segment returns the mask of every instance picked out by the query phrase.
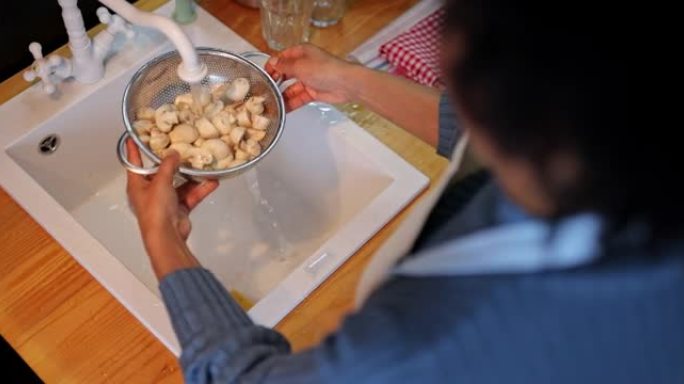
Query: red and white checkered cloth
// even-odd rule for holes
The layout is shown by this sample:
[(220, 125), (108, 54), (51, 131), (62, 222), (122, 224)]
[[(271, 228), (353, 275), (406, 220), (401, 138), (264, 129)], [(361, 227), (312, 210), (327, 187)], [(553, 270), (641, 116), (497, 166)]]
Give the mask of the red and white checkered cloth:
[(442, 7), (406, 31), (380, 47), (380, 55), (386, 59), (394, 68), (394, 72), (428, 86), (439, 86), (441, 75), (439, 60), (440, 38), (444, 20), (445, 11)]

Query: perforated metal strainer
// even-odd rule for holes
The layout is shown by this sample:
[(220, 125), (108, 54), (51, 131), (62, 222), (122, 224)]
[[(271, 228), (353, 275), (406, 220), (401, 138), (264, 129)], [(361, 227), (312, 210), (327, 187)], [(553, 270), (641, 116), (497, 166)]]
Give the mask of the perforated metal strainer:
[[(156, 173), (158, 164), (162, 161), (139, 138), (133, 127), (137, 111), (142, 107), (157, 108), (164, 104), (172, 104), (177, 96), (191, 91), (190, 85), (179, 78), (176, 72), (182, 58), (174, 51), (159, 56), (148, 62), (136, 72), (126, 87), (123, 98), (123, 118), (126, 130), (118, 142), (117, 153), (120, 161), (125, 168), (137, 174), (148, 175)], [(285, 122), (285, 104), (278, 85), (263, 69), (247, 58), (266, 55), (259, 52), (244, 53), (240, 55), (212, 48), (196, 48), (198, 55), (208, 68), (208, 73), (201, 84), (210, 88), (215, 84), (224, 84), (242, 76), (250, 81), (250, 95), (260, 95), (265, 97), (265, 109), (264, 116), (269, 118), (270, 124), (267, 129), (265, 138), (261, 141), (262, 151), (260, 155), (242, 165), (222, 170), (200, 170), (184, 166), (180, 167), (180, 173), (195, 178), (222, 178), (235, 176), (244, 172), (256, 164), (270, 152), (281, 136)], [(156, 166), (149, 168), (141, 168), (130, 163), (127, 159), (125, 148), (125, 142), (128, 137), (133, 138), (139, 148)]]

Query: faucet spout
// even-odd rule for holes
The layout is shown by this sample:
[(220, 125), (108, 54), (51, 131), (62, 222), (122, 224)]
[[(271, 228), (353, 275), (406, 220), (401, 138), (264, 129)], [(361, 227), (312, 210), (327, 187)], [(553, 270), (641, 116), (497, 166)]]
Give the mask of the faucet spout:
[(139, 9), (123, 0), (98, 0), (103, 4), (111, 9), (132, 24), (155, 28), (164, 33), (167, 37), (176, 47), (179, 52), (182, 59), (182, 63), (178, 68), (178, 74), (181, 79), (189, 83), (198, 83), (207, 75), (207, 68), (205, 64), (201, 62), (189, 38), (185, 33), (180, 26), (168, 18), (139, 10)]
[(79, 81), (85, 83), (93, 83), (101, 79), (104, 74), (104, 64), (94, 56), (94, 48), (91, 40), (88, 36), (85, 29), (82, 15), (77, 6), (77, 0), (58, 0), (59, 5), (62, 7), (62, 16), (69, 39), (69, 46), (72, 52), (73, 58), (73, 75)]

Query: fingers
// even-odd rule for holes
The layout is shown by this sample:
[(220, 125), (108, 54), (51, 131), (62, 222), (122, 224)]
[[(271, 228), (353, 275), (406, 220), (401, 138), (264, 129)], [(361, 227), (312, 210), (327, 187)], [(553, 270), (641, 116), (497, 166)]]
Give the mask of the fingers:
[(154, 183), (160, 183), (164, 185), (173, 185), (173, 178), (175, 174), (178, 170), (180, 163), (180, 155), (175, 150), (171, 150), (169, 154), (164, 158), (154, 179)]
[(283, 74), (276, 68), (278, 60), (278, 56), (272, 56), (267, 62), (265, 66), (265, 69), (270, 76), (275, 80), (280, 80), (283, 76)]
[(129, 161), (135, 166), (142, 167), (142, 161), (140, 153), (138, 148), (132, 138), (128, 138), (126, 142), (127, 156)]
[(288, 106), (290, 110), (294, 110), (315, 100), (309, 91), (300, 81), (285, 89), (284, 93)]
[[(142, 161), (141, 156), (139, 150), (137, 146), (133, 140), (129, 138), (126, 142), (127, 155), (128, 161), (135, 165), (142, 168)], [(144, 176), (136, 174), (132, 172), (128, 171), (127, 173), (128, 187), (129, 192), (134, 189), (136, 189), (145, 184), (147, 181)]]
[(220, 185), (217, 180), (208, 180), (199, 184), (195, 182), (189, 182), (185, 184), (178, 189), (179, 198), (189, 210), (193, 209), (200, 203)]
[(285, 79), (297, 77), (297, 65), (301, 59), (305, 58), (308, 47), (301, 45), (289, 48), (276, 55), (271, 57), (267, 62), (266, 67), (267, 72), (276, 79), (284, 78)]
[(302, 82), (297, 82), (286, 88), (284, 92), (283, 92), (286, 97), (297, 97), (300, 93), (305, 92), (305, 88)]

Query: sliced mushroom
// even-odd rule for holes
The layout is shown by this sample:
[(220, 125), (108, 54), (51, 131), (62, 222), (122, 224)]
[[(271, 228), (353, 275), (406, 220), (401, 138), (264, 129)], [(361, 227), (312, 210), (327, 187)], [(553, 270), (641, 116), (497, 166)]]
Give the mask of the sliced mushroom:
[(236, 160), (245, 160), (245, 161), (249, 160), (249, 154), (246, 152), (240, 149), (237, 149), (235, 152), (234, 156)]
[(237, 126), (232, 129), (229, 134), (230, 139), (232, 144), (236, 146), (239, 145), (245, 134), (246, 130), (244, 127)]
[(205, 139), (218, 138), (220, 134), (216, 127), (205, 117), (203, 117), (198, 119), (195, 123), (195, 127), (196, 127), (200, 136)]
[(175, 126), (169, 134), (170, 141), (173, 143), (187, 143), (189, 144), (194, 142), (198, 139), (199, 135), (197, 131), (193, 126), (186, 124), (180, 124)]
[(234, 161), (234, 159), (232, 155), (230, 156), (225, 158), (221, 160), (216, 161), (212, 167), (216, 170), (220, 170), (225, 169), (231, 167), (231, 165)]
[(194, 99), (191, 93), (187, 93), (179, 95), (174, 99), (174, 106), (179, 110), (188, 109), (192, 109), (194, 104)]
[(155, 111), (153, 108), (149, 107), (142, 107), (137, 111), (136, 115), (138, 119), (141, 119), (153, 121), (155, 118)]
[(245, 127), (250, 127), (252, 126), (252, 122), (250, 118), (250, 115), (248, 110), (244, 108), (241, 108), (237, 113), (236, 118), (239, 125)]
[(252, 128), (260, 130), (266, 130), (268, 127), (270, 123), (270, 119), (261, 115), (253, 115), (252, 117), (251, 126)]
[(224, 104), (222, 101), (218, 100), (219, 101), (212, 102), (207, 105), (204, 109), (204, 115), (209, 118), (213, 117), (219, 113), (224, 109)]
[(165, 149), (170, 143), (170, 140), (167, 134), (162, 132), (158, 132), (152, 131), (150, 137), (149, 146), (152, 151)]
[(225, 97), (228, 86), (228, 84), (224, 83), (220, 83), (222, 84), (217, 84), (213, 86), (211, 92), (212, 100), (215, 101), (219, 101), (217, 100), (223, 101), (224, 97)]
[(155, 126), (155, 125), (152, 121), (148, 120), (137, 120), (133, 122), (133, 127), (137, 134), (140, 135), (149, 134), (149, 133)]
[(261, 150), (262, 150), (260, 145), (258, 142), (251, 139), (248, 139), (240, 144), (240, 149), (245, 152), (249, 154), (250, 156), (255, 157), (261, 154)]
[(203, 108), (207, 106), (208, 104), (212, 102), (212, 100), (211, 93), (205, 87), (201, 87), (194, 95), (194, 102)]
[(181, 142), (172, 143), (169, 147), (165, 149), (162, 157), (166, 157), (170, 154), (172, 150), (177, 152), (182, 160), (186, 160), (190, 156), (190, 152), (193, 147), (192, 145), (187, 143)]
[(261, 96), (252, 96), (245, 102), (245, 106), (248, 111), (253, 114), (257, 115), (261, 115), (264, 111), (264, 107), (265, 97)]
[(232, 152), (228, 145), (223, 141), (219, 139), (209, 139), (202, 144), (201, 148), (206, 150), (210, 152), (217, 161), (222, 160), (230, 156), (232, 157)]
[(203, 169), (207, 165), (211, 164), (213, 161), (213, 157), (211, 153), (207, 150), (202, 148), (192, 147), (188, 152), (188, 160), (192, 167), (198, 169)]
[(214, 116), (211, 120), (215, 127), (217, 128), (221, 135), (226, 135), (230, 132), (236, 121), (235, 117), (226, 111), (222, 111)]
[(172, 104), (164, 104), (158, 108), (155, 112), (155, 122), (157, 127), (163, 132), (169, 132), (175, 124), (179, 122), (177, 113)]
[(178, 115), (180, 123), (187, 124), (194, 124), (196, 117), (195, 113), (189, 109), (184, 109), (179, 111), (178, 110)]
[(250, 88), (249, 81), (245, 78), (237, 78), (232, 81), (226, 90), (226, 97), (231, 100), (236, 102), (243, 101), (249, 92)]
[(228, 168), (236, 167), (243, 164), (247, 162), (247, 159), (236, 159), (234, 160), (228, 164)]
[(237, 108), (243, 104), (241, 103), (236, 103), (232, 104), (229, 104), (225, 106), (224, 111), (225, 111), (233, 115), (237, 115)]
[(264, 139), (266, 135), (266, 130), (248, 129), (246, 131), (246, 138), (249, 139), (253, 140), (258, 142)]

